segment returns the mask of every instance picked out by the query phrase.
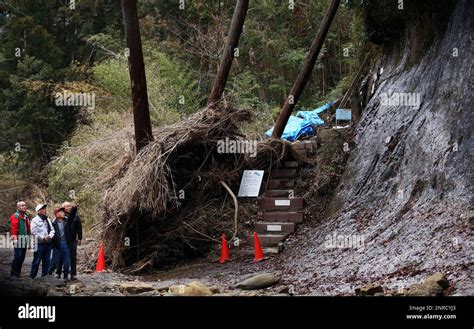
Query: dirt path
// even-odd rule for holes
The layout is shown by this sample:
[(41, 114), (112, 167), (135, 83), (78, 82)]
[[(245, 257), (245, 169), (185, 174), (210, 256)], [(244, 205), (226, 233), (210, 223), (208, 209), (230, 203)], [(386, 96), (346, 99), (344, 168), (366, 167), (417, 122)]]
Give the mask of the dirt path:
[[(150, 295), (167, 295), (168, 287), (174, 285), (185, 285), (197, 280), (208, 287), (214, 287), (213, 291), (218, 291), (217, 294), (240, 295), (277, 295), (285, 286), (284, 280), (271, 287), (253, 292), (247, 292), (233, 288), (237, 283), (249, 277), (262, 272), (270, 270), (274, 260), (269, 260), (259, 263), (254, 263), (249, 259), (240, 259), (220, 265), (217, 261), (217, 256), (187, 262), (180, 264), (174, 269), (141, 276), (124, 275), (120, 273), (109, 271), (101, 273), (78, 273), (77, 280), (65, 283), (62, 279), (58, 279), (53, 276), (42, 278), (31, 279), (27, 276), (30, 272), (33, 256), (32, 252), (28, 250), (22, 271), (22, 279), (9, 279), (9, 274), (12, 257), (12, 251), (8, 249), (0, 249), (0, 290), (2, 294), (13, 295), (37, 295), (116, 296), (141, 294)], [(153, 289), (146, 289), (150, 285)]]
[[(125, 275), (120, 273), (109, 271), (101, 273), (79, 273), (76, 281), (66, 283), (52, 276), (32, 280), (28, 276), (31, 269), (32, 253), (28, 251), (22, 272), (23, 277), (19, 279), (9, 279), (9, 270), (12, 257), (11, 249), (0, 249), (0, 290), (3, 294), (12, 295), (87, 296), (120, 296), (129, 295), (152, 296), (171, 296), (169, 286), (187, 285), (196, 280), (212, 290), (214, 295), (223, 296), (287, 295), (289, 290), (295, 295), (316, 295), (320, 296), (343, 295), (354, 295), (354, 288), (369, 283), (362, 277), (346, 275), (342, 268), (334, 267), (329, 270), (326, 263), (315, 266), (289, 269), (289, 265), (300, 262), (295, 256), (299, 251), (298, 245), (308, 246), (303, 243), (307, 236), (307, 229), (293, 237), (292, 243), (285, 252), (258, 263), (254, 263), (251, 256), (236, 255), (232, 261), (221, 264), (217, 261), (217, 255), (178, 264), (174, 269), (140, 276)], [(390, 295), (398, 289), (397, 282), (405, 282), (405, 287), (422, 282), (432, 272), (407, 269), (403, 272), (384, 274), (373, 278), (373, 283), (383, 286), (386, 295)], [(450, 295), (474, 295), (471, 281), (462, 268), (448, 266), (443, 268), (451, 284)], [(275, 273), (280, 279), (278, 283), (267, 288), (248, 291), (236, 289), (235, 285), (243, 280), (263, 272)]]

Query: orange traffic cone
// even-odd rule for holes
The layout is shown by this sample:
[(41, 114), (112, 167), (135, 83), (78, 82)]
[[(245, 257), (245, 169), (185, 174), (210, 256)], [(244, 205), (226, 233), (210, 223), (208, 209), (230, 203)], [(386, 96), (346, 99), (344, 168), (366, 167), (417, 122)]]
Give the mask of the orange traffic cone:
[(106, 270), (104, 256), (104, 251), (102, 243), (101, 243), (98, 257), (97, 262), (96, 268), (96, 272), (101, 272)]
[(230, 260), (230, 256), (228, 246), (225, 235), (224, 233), (221, 238), (222, 239), (221, 250), (221, 256), (219, 261), (222, 265), (226, 260)]
[(256, 262), (260, 261), (264, 259), (264, 256), (263, 251), (260, 244), (258, 236), (256, 232), (254, 232), (254, 245), (255, 255), (254, 262)]

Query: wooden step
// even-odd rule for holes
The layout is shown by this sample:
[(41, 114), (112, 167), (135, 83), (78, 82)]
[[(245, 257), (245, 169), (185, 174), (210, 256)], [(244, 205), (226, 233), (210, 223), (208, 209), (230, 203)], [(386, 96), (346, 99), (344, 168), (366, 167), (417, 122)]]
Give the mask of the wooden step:
[(283, 244), (281, 241), (277, 246), (267, 247), (262, 248), (264, 253), (264, 255), (273, 254), (277, 254), (283, 251)]
[(265, 247), (269, 247), (278, 246), (279, 243), (284, 241), (286, 238), (286, 236), (282, 234), (260, 234), (258, 235), (261, 246)]
[(293, 149), (298, 150), (306, 149), (307, 150), (311, 152), (313, 152), (316, 150), (317, 146), (317, 139), (313, 139), (311, 140), (297, 141), (292, 143), (292, 145)]
[(294, 188), (295, 186), (295, 181), (292, 179), (269, 179), (267, 187), (267, 190), (280, 189), (290, 188)]
[(304, 199), (300, 197), (292, 198), (293, 199), (285, 198), (278, 198), (264, 197), (261, 201), (261, 208), (268, 211), (291, 210), (299, 210), (303, 209), (304, 205)]
[(308, 157), (308, 150), (306, 149), (294, 149), (294, 150), (298, 155), (299, 157), (303, 158), (303, 159)]
[(285, 222), (302, 223), (304, 218), (304, 214), (301, 212), (264, 212), (263, 215), (262, 220), (265, 222)]
[(296, 150), (306, 149), (306, 144), (304, 142), (300, 141), (295, 141), (297, 142), (293, 142), (292, 145), (293, 149)]
[(289, 168), (284, 168), (286, 169), (276, 169), (272, 170), (271, 174), (271, 178), (290, 178), (295, 177), (297, 173), (297, 169), (293, 168), (287, 169)]
[[(262, 246), (262, 250), (265, 256), (272, 254), (277, 254), (283, 251), (284, 247), (283, 243), (281, 242), (274, 246), (270, 246), (266, 247)], [(252, 248), (238, 249), (233, 250), (232, 253), (234, 255), (239, 255), (248, 258), (254, 255), (255, 252), (252, 244)]]
[(255, 223), (255, 231), (259, 234), (281, 234), (288, 235), (294, 232), (295, 230), (295, 223), (289, 222), (259, 222)]
[[(280, 197), (289, 198), (292, 190), (266, 190), (264, 194), (265, 197)], [(293, 193), (294, 195), (294, 190)]]

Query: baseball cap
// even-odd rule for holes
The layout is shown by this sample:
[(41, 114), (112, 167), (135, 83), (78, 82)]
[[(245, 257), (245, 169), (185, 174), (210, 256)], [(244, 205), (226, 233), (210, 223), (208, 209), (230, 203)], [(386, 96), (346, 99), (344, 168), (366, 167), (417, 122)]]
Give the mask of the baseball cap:
[(37, 212), (42, 209), (47, 207), (47, 205), (45, 204), (39, 204), (35, 207), (35, 211)]
[(54, 211), (54, 215), (57, 216), (57, 213), (61, 211), (63, 211), (64, 213), (65, 208), (63, 207), (59, 207), (61, 208), (56, 208)]

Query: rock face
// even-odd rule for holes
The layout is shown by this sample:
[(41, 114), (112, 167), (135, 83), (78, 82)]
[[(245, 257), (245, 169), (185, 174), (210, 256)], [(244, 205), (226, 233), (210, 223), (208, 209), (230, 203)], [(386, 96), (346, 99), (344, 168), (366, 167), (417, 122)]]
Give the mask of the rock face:
[(236, 285), (236, 288), (244, 290), (262, 289), (273, 285), (279, 282), (279, 279), (275, 274), (271, 273), (262, 273), (255, 276), (249, 278), (241, 282)]
[[(472, 186), (469, 171), (474, 143), (471, 132), (474, 121), (472, 109), (473, 90), (470, 86), (473, 77), (466, 73), (472, 71), (472, 59), (467, 56), (453, 56), (453, 49), (457, 48), (470, 53), (474, 50), (473, 43), (466, 34), (474, 20), (465, 13), (474, 9), (472, 1), (459, 1), (448, 25), (439, 23), (447, 29), (432, 32), (434, 36), (421, 29), (416, 21), (407, 33), (419, 33), (423, 36), (409, 35), (406, 41), (405, 49), (381, 59), (377, 72), (378, 78), (375, 91), (361, 117), (356, 130), (355, 150), (351, 154), (343, 181), (343, 188), (340, 192), (341, 203), (347, 205), (340, 218), (344, 223), (343, 233), (349, 234), (357, 230), (373, 243), (370, 249), (377, 252), (362, 252), (357, 259), (365, 261), (358, 273), (393, 271), (410, 263), (415, 267), (436, 269), (440, 266), (468, 263), (468, 249), (456, 253), (453, 238), (466, 241), (467, 237), (463, 231), (468, 222), (458, 220), (469, 208)], [(422, 53), (415, 44), (431, 41), (431, 45)], [(358, 220), (364, 221), (366, 226), (361, 225)], [(419, 252), (424, 254), (420, 262)], [(439, 258), (440, 253), (447, 257)]]
[[(302, 284), (314, 287), (322, 282), (335, 293), (351, 293), (351, 284), (370, 281), (373, 277), (386, 278), (388, 286), (402, 277), (406, 279), (405, 284), (412, 284), (410, 274), (420, 271), (435, 272), (450, 268), (460, 278), (467, 273), (472, 254), (469, 245), (469, 220), (472, 216), (473, 174), (472, 168), (474, 143), (472, 128), (474, 123), (473, 100), (472, 54), (474, 50), (472, 35), (474, 1), (458, 0), (451, 9), (426, 9), (422, 15), (412, 18), (400, 32), (400, 41), (384, 47), (382, 56), (371, 67), (371, 83), (368, 87), (369, 100), (356, 125), (354, 141), (342, 180), (332, 203), (338, 205), (331, 216), (321, 221), (294, 249), (287, 252), (282, 260), (284, 277), (298, 277)], [(334, 234), (362, 239), (364, 248), (324, 248), (325, 238)], [(466, 280), (455, 284), (461, 289), (471, 283)], [(415, 5), (434, 4), (435, 0), (415, 3)], [(316, 270), (319, 274), (316, 279), (311, 276)]]

